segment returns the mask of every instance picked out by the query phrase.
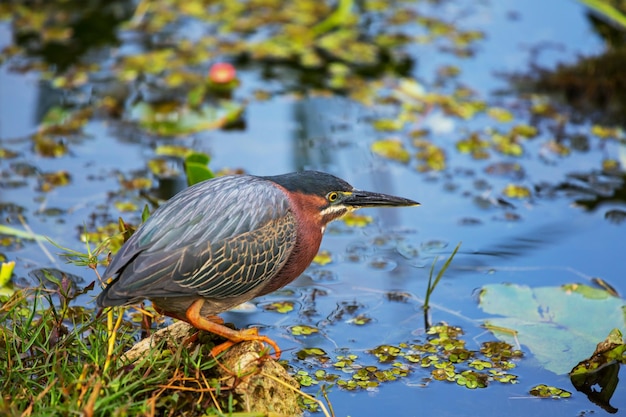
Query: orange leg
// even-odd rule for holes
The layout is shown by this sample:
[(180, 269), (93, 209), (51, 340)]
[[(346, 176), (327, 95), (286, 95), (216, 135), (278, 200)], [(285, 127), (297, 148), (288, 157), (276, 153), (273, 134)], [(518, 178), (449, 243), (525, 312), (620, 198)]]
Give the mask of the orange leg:
[[(162, 315), (169, 316), (169, 317), (188, 322), (188, 318), (185, 316), (181, 316), (177, 314), (169, 312), (160, 308), (153, 304), (153, 307), (156, 312)], [(210, 316), (206, 317), (206, 319), (219, 324), (223, 324), (224, 320), (220, 317), (216, 315), (212, 315), (214, 316)]]
[(212, 319), (217, 317), (212, 315), (209, 319), (201, 316), (201, 310), (205, 301), (202, 299), (198, 299), (187, 309), (186, 316), (186, 320), (195, 327), (218, 335), (228, 339), (228, 341), (215, 347), (211, 351), (212, 355), (216, 356), (225, 350), (237, 343), (244, 341), (251, 341), (255, 340), (269, 345), (274, 349), (276, 359), (280, 358), (281, 353), (277, 344), (271, 339), (265, 336), (258, 335), (258, 330), (254, 328), (242, 330), (234, 330), (222, 325), (223, 321), (220, 317), (218, 323)]

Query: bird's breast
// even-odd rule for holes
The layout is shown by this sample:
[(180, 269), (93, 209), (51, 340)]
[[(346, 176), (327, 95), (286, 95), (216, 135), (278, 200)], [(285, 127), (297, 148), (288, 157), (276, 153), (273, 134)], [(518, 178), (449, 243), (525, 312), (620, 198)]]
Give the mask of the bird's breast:
[(285, 264), (273, 279), (270, 280), (260, 295), (268, 294), (286, 285), (294, 280), (303, 273), (313, 260), (319, 250), (323, 233), (323, 228), (317, 219), (307, 212), (307, 207), (308, 201), (299, 201), (299, 195), (291, 195), (291, 207), (296, 223), (296, 229), (295, 242), (292, 243), (293, 248)]

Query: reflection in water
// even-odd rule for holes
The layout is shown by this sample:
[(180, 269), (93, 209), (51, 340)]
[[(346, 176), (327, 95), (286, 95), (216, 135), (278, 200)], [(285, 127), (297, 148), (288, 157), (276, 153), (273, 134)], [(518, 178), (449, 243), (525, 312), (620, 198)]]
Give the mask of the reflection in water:
[[(15, 11), (23, 14), (21, 21), (23, 25), (15, 29), (15, 43), (26, 50), (27, 55), (40, 57), (59, 73), (78, 63), (88, 54), (101, 47), (119, 45), (117, 29), (120, 24), (130, 18), (134, 9), (133, 1), (123, 0), (110, 1), (100, 0), (87, 2), (80, 0), (69, 1), (48, 1), (31, 9), (24, 7)], [(54, 20), (43, 32), (35, 27), (29, 27), (28, 23), (37, 12), (41, 12), (40, 7), (48, 11), (45, 18)]]
[(619, 375), (620, 363), (611, 363), (601, 368), (596, 371), (577, 375), (572, 375), (571, 378), (572, 383), (577, 390), (587, 395), (588, 399), (608, 412), (614, 414), (618, 412), (618, 409), (613, 407), (610, 403), (611, 399), (619, 381), (618, 375)]
[(315, 167), (322, 169), (336, 164), (329, 147), (319, 146), (319, 143), (327, 141), (330, 133), (330, 127), (327, 123), (328, 119), (326, 116), (331, 108), (336, 108), (337, 112), (342, 110), (337, 103), (337, 99), (307, 97), (301, 100), (298, 100), (293, 103), (293, 117), (296, 127), (293, 133), (293, 169), (297, 171), (308, 169)]
[(464, 251), (462, 246), (454, 262), (450, 268), (448, 276), (452, 275), (455, 271), (470, 272), (481, 270), (486, 268), (490, 269), (496, 266), (495, 262), (506, 262), (508, 265), (512, 259), (521, 259), (530, 255), (531, 253), (539, 251), (564, 239), (571, 230), (567, 228), (567, 225), (552, 224), (528, 230), (524, 235), (508, 236), (501, 240), (472, 251)]
[[(543, 45), (535, 49), (529, 73), (509, 75), (506, 77), (518, 91), (549, 94), (558, 101), (564, 101), (578, 118), (597, 123), (625, 126), (623, 114), (626, 108), (626, 74), (623, 69), (626, 65), (626, 35), (623, 29), (614, 23), (588, 11), (586, 16), (593, 30), (605, 43), (606, 49), (603, 53), (593, 56), (579, 57), (577, 62), (570, 64), (561, 64), (554, 68), (545, 68), (538, 65), (539, 53), (554, 46), (552, 45)], [(610, 2), (615, 7), (620, 9), (620, 2)], [(622, 1), (621, 12), (626, 14), (626, 9)]]
[[(571, 174), (568, 181), (557, 185), (556, 190), (572, 194), (581, 195), (585, 197), (575, 200), (575, 204), (589, 211), (595, 211), (606, 205), (617, 204), (626, 205), (626, 174), (620, 172), (612, 173), (603, 173), (591, 172), (593, 173), (575, 174)], [(615, 220), (621, 218), (619, 211), (616, 212), (611, 215)], [(621, 213), (626, 213), (622, 210)]]

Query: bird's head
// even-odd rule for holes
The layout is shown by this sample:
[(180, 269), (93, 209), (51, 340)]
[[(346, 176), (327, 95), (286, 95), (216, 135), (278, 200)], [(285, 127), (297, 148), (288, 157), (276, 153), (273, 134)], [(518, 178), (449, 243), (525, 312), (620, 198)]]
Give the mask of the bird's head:
[(316, 171), (299, 172), (270, 177), (265, 177), (287, 190), (293, 200), (307, 207), (301, 207), (308, 215), (314, 215), (323, 228), (330, 222), (340, 218), (346, 214), (360, 208), (373, 207), (390, 207), (413, 206), (419, 205), (419, 203), (409, 199), (373, 192), (358, 190), (345, 181), (332, 175)]

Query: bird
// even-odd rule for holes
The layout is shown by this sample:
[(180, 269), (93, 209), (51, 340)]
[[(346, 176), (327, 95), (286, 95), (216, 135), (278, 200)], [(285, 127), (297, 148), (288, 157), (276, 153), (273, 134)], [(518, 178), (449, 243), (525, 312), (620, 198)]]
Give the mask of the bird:
[(275, 176), (229, 175), (206, 180), (183, 190), (157, 208), (124, 244), (111, 260), (102, 277), (104, 282), (109, 282), (95, 300), (101, 312), (106, 307), (133, 305), (148, 299), (159, 313), (187, 322), (196, 328), (222, 336), (227, 341), (213, 348), (211, 352), (215, 357), (231, 346), (242, 341), (256, 340), (270, 345), (279, 359), (280, 350), (277, 344), (267, 336), (259, 335), (256, 328), (237, 330), (227, 327), (217, 315), (254, 298), (268, 294), (288, 284), (302, 274), (318, 253), (327, 224), (359, 208), (417, 206), (417, 202), (410, 199), (356, 189), (347, 182), (330, 174), (317, 171), (299, 171)]

